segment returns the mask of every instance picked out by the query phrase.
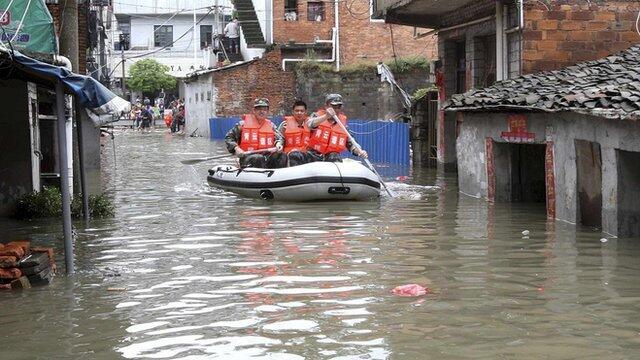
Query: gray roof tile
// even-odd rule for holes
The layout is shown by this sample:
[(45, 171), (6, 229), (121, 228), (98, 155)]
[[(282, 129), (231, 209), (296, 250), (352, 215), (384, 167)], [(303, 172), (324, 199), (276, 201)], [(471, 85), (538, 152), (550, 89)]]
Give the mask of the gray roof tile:
[(629, 119), (640, 119), (640, 45), (636, 45), (621, 53), (601, 59), (578, 64), (556, 71), (525, 75), (512, 79), (504, 80), (484, 89), (474, 89), (463, 94), (453, 95), (451, 99), (445, 103), (445, 111), (477, 111), (519, 109), (550, 112), (571, 111), (612, 118)]

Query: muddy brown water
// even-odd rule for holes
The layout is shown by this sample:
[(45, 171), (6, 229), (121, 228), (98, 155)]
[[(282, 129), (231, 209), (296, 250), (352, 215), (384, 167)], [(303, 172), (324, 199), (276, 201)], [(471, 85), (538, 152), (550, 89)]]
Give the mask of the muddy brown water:
[[(164, 133), (119, 132), (116, 136), (115, 163), (111, 141), (104, 148), (104, 185), (113, 198), (118, 212), (113, 219), (76, 222), (76, 277), (58, 276), (50, 286), (15, 292), (0, 292), (0, 346), (2, 359), (248, 359), (544, 359), (634, 359), (640, 355), (640, 251), (639, 239), (614, 239), (592, 229), (545, 220), (544, 205), (488, 203), (458, 194), (455, 176), (403, 169), (382, 169), (385, 174), (410, 176), (406, 182), (391, 181), (389, 185), (398, 197), (372, 202), (330, 203), (271, 203), (240, 198), (206, 186), (207, 163), (190, 166), (179, 165), (179, 159), (223, 154), (222, 143), (199, 138), (172, 137)], [(59, 268), (64, 270), (59, 221), (18, 222), (4, 219), (0, 223), (4, 239), (30, 237), (36, 244), (57, 246)], [(389, 290), (407, 282), (427, 285), (431, 293), (419, 298), (396, 297)]]

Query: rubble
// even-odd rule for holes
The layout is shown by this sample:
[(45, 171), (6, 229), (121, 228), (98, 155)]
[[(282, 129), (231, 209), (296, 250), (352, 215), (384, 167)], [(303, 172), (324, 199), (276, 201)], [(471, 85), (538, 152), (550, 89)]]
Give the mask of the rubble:
[(32, 286), (49, 285), (56, 270), (53, 248), (31, 247), (30, 241), (26, 240), (20, 240), (4, 244), (0, 244), (0, 289), (24, 289)]

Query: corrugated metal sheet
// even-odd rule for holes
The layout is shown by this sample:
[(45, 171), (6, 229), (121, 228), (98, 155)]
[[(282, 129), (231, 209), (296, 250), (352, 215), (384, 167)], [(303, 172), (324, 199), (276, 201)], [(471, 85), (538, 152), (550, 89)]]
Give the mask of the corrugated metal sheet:
[[(368, 153), (372, 162), (404, 165), (408, 166), (410, 162), (409, 137), (409, 124), (403, 123), (378, 121), (354, 120), (349, 119), (349, 129), (356, 140)], [(211, 139), (223, 139), (228, 130), (238, 122), (240, 118), (210, 118)], [(283, 119), (278, 117), (271, 120), (278, 126)]]

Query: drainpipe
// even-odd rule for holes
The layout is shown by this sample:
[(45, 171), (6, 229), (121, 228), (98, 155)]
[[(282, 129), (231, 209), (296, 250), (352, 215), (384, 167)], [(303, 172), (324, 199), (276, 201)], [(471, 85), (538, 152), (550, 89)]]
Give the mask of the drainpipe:
[(504, 58), (504, 35), (503, 12), (503, 6), (502, 1), (497, 1), (496, 4), (495, 26), (496, 36), (496, 81), (500, 81), (506, 78), (505, 73)]
[(335, 57), (336, 71), (340, 71), (340, 48), (339, 33), (340, 35), (339, 26), (339, 4), (338, 0), (334, 0), (334, 7), (335, 29), (335, 40), (334, 44), (335, 48)]
[(69, 169), (67, 165), (68, 160), (67, 145), (67, 137), (65, 111), (65, 97), (63, 84), (60, 80), (56, 80), (56, 108), (57, 118), (58, 140), (58, 149), (60, 178), (62, 201), (63, 223), (64, 248), (65, 258), (65, 263), (67, 274), (71, 276), (75, 273), (74, 267), (73, 246), (72, 229), (70, 203), (71, 203), (71, 196), (69, 188)]
[[(315, 43), (333, 43), (332, 50), (332, 54), (330, 59), (319, 59), (313, 60), (319, 62), (332, 62), (336, 61), (337, 46), (336, 41), (337, 36), (337, 31), (334, 27), (332, 30), (332, 40), (314, 40)], [(282, 61), (282, 67), (283, 71), (286, 70), (286, 62), (300, 62), (305, 61), (308, 59), (292, 58), (283, 58)]]
[(64, 56), (60, 55), (54, 55), (54, 63), (57, 65), (63, 66), (65, 68), (70, 71), (72, 71), (72, 64), (70, 59)]

